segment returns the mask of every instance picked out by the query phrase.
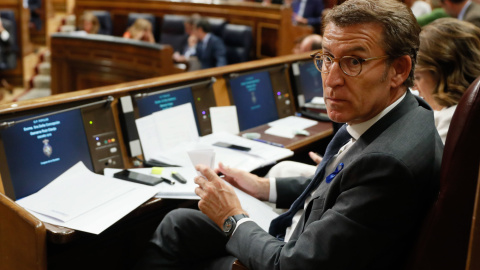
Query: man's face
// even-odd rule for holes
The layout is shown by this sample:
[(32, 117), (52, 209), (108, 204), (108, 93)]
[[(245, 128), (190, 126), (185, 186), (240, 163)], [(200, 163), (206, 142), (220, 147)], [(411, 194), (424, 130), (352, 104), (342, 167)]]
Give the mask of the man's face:
[[(336, 122), (352, 124), (361, 123), (370, 119), (375, 116), (393, 102), (391, 94), (390, 80), (392, 76), (392, 67), (386, 65), (386, 59), (368, 61), (362, 63), (362, 70), (360, 74), (354, 77), (346, 75), (340, 68), (338, 61), (333, 64), (329, 73), (322, 73), (322, 77), (324, 90), (324, 96), (329, 117)], [(364, 59), (374, 57), (384, 56), (386, 54), (379, 44), (382, 39), (382, 27), (374, 23), (356, 25), (345, 27), (340, 27), (330, 23), (325, 29), (323, 40), (323, 51), (336, 59), (346, 56), (352, 56), (359, 57)]]

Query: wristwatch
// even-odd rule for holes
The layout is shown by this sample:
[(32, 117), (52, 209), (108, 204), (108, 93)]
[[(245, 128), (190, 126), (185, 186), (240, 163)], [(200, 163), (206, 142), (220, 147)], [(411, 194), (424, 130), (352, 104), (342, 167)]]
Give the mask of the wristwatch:
[(238, 214), (240, 215), (229, 216), (224, 222), (223, 226), (223, 230), (227, 237), (230, 237), (235, 229), (236, 228), (237, 222), (243, 218), (248, 218), (248, 215), (244, 214)]

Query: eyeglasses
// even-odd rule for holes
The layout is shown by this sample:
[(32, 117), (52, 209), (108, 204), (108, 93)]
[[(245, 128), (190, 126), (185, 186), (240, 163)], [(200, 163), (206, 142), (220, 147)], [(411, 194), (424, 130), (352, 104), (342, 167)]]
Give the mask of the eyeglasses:
[(338, 62), (341, 69), (346, 75), (354, 77), (360, 74), (362, 70), (362, 63), (373, 60), (377, 60), (389, 58), (391, 56), (385, 55), (387, 56), (373, 57), (365, 59), (359, 57), (351, 56), (344, 56), (340, 58), (335, 58), (330, 55), (318, 52), (311, 55), (314, 61), (316, 68), (322, 73), (329, 73), (332, 67), (334, 62)]

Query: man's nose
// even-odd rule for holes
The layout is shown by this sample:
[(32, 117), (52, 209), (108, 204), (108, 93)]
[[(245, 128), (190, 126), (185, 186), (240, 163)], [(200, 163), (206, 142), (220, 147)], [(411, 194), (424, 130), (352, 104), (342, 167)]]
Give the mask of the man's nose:
[(334, 86), (342, 85), (344, 81), (344, 77), (345, 75), (338, 62), (334, 62), (331, 66), (329, 73), (325, 73), (325, 86), (332, 88), (336, 87)]

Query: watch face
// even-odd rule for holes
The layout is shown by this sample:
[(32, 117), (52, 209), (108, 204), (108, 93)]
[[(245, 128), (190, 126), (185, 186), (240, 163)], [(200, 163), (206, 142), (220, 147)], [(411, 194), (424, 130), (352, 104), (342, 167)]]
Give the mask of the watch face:
[(230, 218), (226, 219), (223, 225), (223, 231), (226, 233), (230, 232), (231, 228), (232, 230), (233, 223), (232, 219), (229, 217)]

